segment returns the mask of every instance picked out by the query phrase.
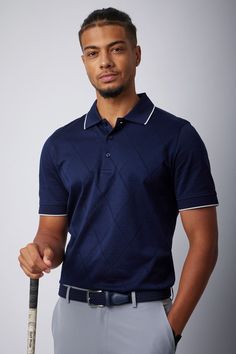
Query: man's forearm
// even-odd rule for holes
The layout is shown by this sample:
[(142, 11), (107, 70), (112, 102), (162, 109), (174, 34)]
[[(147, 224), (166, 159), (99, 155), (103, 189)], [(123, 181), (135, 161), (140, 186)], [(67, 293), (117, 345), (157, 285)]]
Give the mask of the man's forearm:
[(217, 258), (217, 243), (206, 246), (196, 240), (191, 245), (183, 267), (176, 297), (168, 316), (169, 321), (176, 334), (181, 334), (187, 322), (199, 300), (206, 286), (210, 276), (214, 268)]

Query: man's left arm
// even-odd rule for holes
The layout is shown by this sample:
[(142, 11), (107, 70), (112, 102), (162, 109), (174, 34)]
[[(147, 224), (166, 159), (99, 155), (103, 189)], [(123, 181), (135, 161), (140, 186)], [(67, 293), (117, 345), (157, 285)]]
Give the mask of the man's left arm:
[(184, 210), (180, 212), (182, 223), (189, 241), (189, 250), (183, 266), (178, 289), (175, 300), (168, 315), (168, 319), (173, 330), (176, 335), (181, 334), (194, 309), (198, 302), (207, 284), (216, 263), (218, 252), (218, 235), (216, 209), (215, 207), (206, 207), (196, 209)]

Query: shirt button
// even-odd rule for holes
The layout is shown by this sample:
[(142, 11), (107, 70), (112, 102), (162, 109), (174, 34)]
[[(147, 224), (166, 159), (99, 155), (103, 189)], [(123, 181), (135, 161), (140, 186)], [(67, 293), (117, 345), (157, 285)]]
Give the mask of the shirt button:
[(106, 154), (106, 157), (110, 157), (111, 155), (108, 151)]

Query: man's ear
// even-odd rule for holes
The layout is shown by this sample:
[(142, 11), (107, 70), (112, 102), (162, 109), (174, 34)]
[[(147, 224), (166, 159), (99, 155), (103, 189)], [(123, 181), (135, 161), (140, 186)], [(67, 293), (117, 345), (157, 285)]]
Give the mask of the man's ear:
[(136, 66), (138, 66), (140, 64), (141, 60), (141, 47), (140, 46), (136, 46), (135, 50), (136, 52)]
[(84, 56), (84, 55), (82, 53), (81, 58), (84, 64), (85, 61)]

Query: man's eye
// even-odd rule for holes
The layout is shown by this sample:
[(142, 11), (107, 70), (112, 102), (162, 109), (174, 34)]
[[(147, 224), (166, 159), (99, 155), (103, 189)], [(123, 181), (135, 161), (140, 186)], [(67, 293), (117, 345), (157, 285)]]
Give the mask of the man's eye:
[(116, 47), (112, 48), (112, 51), (115, 53), (119, 53), (124, 51), (124, 48), (122, 47)]
[(87, 57), (95, 57), (97, 53), (96, 51), (90, 51), (92, 52), (87, 52)]

